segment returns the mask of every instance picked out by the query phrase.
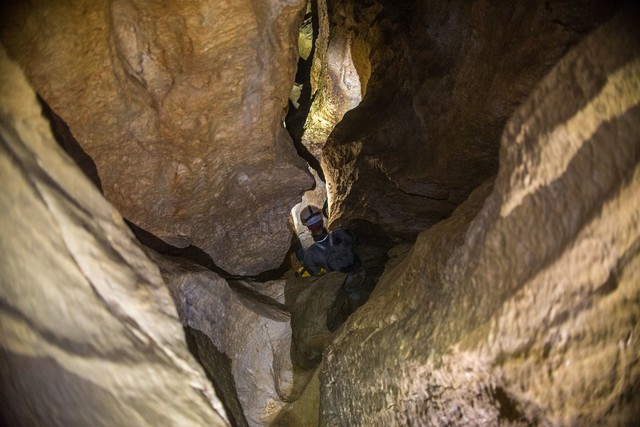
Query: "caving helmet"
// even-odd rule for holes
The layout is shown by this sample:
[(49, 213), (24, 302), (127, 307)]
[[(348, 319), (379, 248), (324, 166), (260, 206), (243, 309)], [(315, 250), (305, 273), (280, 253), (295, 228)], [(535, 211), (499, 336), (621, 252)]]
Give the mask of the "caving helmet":
[(319, 208), (309, 205), (302, 209), (299, 216), (302, 224), (308, 227), (322, 222), (322, 214)]

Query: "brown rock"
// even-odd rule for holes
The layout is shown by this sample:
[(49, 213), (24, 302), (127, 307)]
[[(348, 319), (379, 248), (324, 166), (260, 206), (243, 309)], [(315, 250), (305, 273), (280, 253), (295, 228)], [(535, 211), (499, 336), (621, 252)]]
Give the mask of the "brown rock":
[[(631, 425), (640, 415), (635, 401), (639, 391), (640, 242), (639, 15), (628, 12), (572, 50), (543, 81), (539, 81), (567, 51), (616, 10), (619, 2), (547, 1), (500, 3), (486, 1), (318, 1), (321, 31), (312, 79), (317, 97), (306, 136), (316, 144), (342, 116), (324, 152), (333, 225), (356, 225), (358, 236), (369, 233), (362, 264), (382, 272), (381, 259), (392, 258), (371, 298), (333, 335), (326, 330), (326, 311), (343, 277), (334, 273), (312, 283), (228, 281), (191, 263), (161, 261), (194, 352), (216, 386), (233, 423), (240, 425), (315, 425), (339, 425)], [(105, 192), (134, 222), (176, 246), (199, 245), (230, 273), (255, 274), (278, 265), (290, 243), (286, 219), (297, 195), (312, 182), (293, 154), (280, 122), (291, 84), (296, 23), (302, 2), (182, 2), (178, 5), (140, 0), (62, 2), (39, 0), (3, 6), (0, 34), (51, 108), (69, 125), (68, 140), (77, 139), (96, 161)], [(2, 73), (1, 97), (12, 100), (12, 111), (0, 103), (0, 174), (7, 190), (0, 197), (2, 234), (0, 371), (9, 424), (206, 425), (227, 423), (221, 404), (186, 350), (176, 315), (158, 271), (135, 244), (116, 213), (52, 146), (43, 122), (5, 120), (21, 108), (25, 118), (34, 115), (33, 95), (4, 82), (15, 69)], [(382, 233), (409, 240), (428, 226), (411, 249), (398, 245), (386, 256), (389, 240)], [(359, 93), (364, 98), (358, 107), (343, 116)], [(15, 135), (30, 135), (25, 147)]]
[(335, 126), (343, 117), (346, 112), (358, 106), (367, 90), (367, 86), (371, 71), (371, 64), (369, 58), (372, 48), (370, 44), (371, 40), (379, 37), (379, 26), (375, 23), (376, 16), (382, 10), (382, 6), (374, 1), (371, 5), (357, 4), (351, 1), (340, 2), (321, 0), (317, 2), (318, 32), (310, 79), (311, 88), (314, 98), (305, 127), (303, 138), (309, 149), (319, 159), (323, 146)]
[[(499, 139), (504, 125), (514, 110), (528, 95), (536, 84), (571, 46), (615, 11), (618, 2), (518, 1), (507, 4), (482, 0), (446, 2), (431, 0), (412, 2), (339, 2), (346, 13), (331, 15), (333, 28), (329, 45), (340, 39), (365, 53), (353, 56), (370, 65), (358, 67), (358, 74), (367, 81), (362, 102), (336, 126), (324, 149), (323, 162), (328, 187), (332, 222), (343, 225), (360, 218), (379, 225), (395, 237), (409, 238), (447, 216), (474, 188), (497, 172)], [(317, 99), (322, 100), (321, 92), (331, 91), (330, 79), (321, 80)], [(325, 57), (323, 68), (330, 70)]]
[(271, 425), (271, 427), (308, 427), (317, 426), (319, 421), (320, 406), (319, 405), (320, 397), (319, 369), (313, 369), (310, 379), (306, 385), (302, 394), (297, 400), (285, 406), (279, 414), (277, 418)]
[(498, 178), (481, 185), (451, 217), (422, 233), (408, 257), (381, 279), (368, 304), (354, 314), (325, 354), (320, 377), (323, 392), (321, 425), (633, 425), (640, 415), (636, 397), (640, 391), (639, 335), (640, 297), (640, 145), (640, 33), (637, 13), (629, 9), (574, 48), (538, 86), (509, 122), (502, 138)]
[(200, 367), (188, 351), (174, 305), (157, 268), (146, 256), (116, 210), (104, 199), (54, 141), (47, 123), (41, 115), (35, 95), (16, 64), (8, 60), (5, 50), (0, 48), (0, 178), (3, 188), (0, 194), (0, 284), (0, 399), (2, 403), (2, 425), (39, 426), (99, 425), (104, 426), (179, 425), (229, 425), (224, 409)]
[(303, 369), (312, 369), (320, 363), (323, 351), (330, 341), (331, 333), (327, 327), (327, 312), (334, 301), (339, 290), (345, 279), (345, 273), (334, 272), (318, 277), (312, 277), (289, 281), (287, 285), (287, 303), (292, 313), (292, 357), (296, 366)]
[(53, 1), (13, 4), (3, 11), (2, 39), (12, 56), (17, 59), (42, 97), (67, 124), (77, 140), (96, 163), (105, 196), (121, 211), (124, 217), (172, 245), (182, 248), (192, 244), (206, 251), (218, 266), (233, 274), (253, 275), (279, 266), (287, 253), (291, 237), (287, 218), (290, 209), (313, 183), (282, 125), (283, 113), (292, 84), (296, 58), (297, 30), (305, 4), (303, 0), (257, 2), (195, 1), (160, 4), (149, 0), (75, 1)]

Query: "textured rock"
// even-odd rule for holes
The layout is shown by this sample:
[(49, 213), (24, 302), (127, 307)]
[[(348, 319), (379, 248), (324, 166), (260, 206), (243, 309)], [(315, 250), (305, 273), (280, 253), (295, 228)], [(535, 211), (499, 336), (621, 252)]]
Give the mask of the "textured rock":
[[(402, 238), (413, 238), (420, 231), (446, 217), (478, 185), (497, 172), (499, 139), (507, 119), (554, 63), (588, 31), (606, 19), (619, 2), (521, 0), (507, 4), (485, 0), (455, 1), (418, 0), (414, 2), (360, 1), (326, 1), (334, 9), (344, 11), (329, 18), (334, 26), (329, 37), (329, 45), (340, 39), (352, 46), (352, 58), (361, 65), (355, 68), (367, 86), (360, 106), (348, 112), (335, 128), (323, 151), (323, 165), (329, 190), (331, 221), (342, 225), (359, 218), (379, 224), (390, 234)], [(318, 102), (322, 102), (324, 91), (332, 92), (331, 78), (319, 80)], [(329, 59), (324, 58), (323, 69), (330, 70)]]
[(253, 275), (280, 266), (287, 252), (291, 235), (288, 225), (289, 210), (314, 182), (296, 153), (281, 123), (295, 72), (298, 29), (306, 3), (302, 0), (238, 1), (234, 2), (193, 0), (177, 3), (142, 0), (82, 1), (73, 2), (42, 0), (3, 6), (1, 36), (11, 55), (19, 61), (38, 93), (68, 125), (73, 135), (96, 163), (105, 196), (120, 210), (124, 217), (172, 245), (182, 248), (192, 244), (206, 251), (218, 266), (233, 274)]
[[(487, 1), (319, 1), (321, 31), (313, 77), (320, 120), (309, 126), (308, 138), (320, 140), (357, 98), (357, 85), (364, 100), (336, 128), (324, 153), (333, 222), (408, 238), (447, 215), (484, 181), (452, 217), (422, 234), (409, 254), (400, 246), (369, 303), (350, 316), (314, 373), (325, 345), (335, 337), (324, 328), (326, 308), (341, 276), (328, 274), (314, 286), (296, 288), (292, 283), (226, 282), (215, 274), (182, 262), (162, 263), (195, 354), (207, 369), (236, 425), (314, 425), (321, 397), (320, 425), (630, 425), (638, 419), (640, 280), (640, 173), (637, 14), (602, 30), (567, 56), (520, 108), (504, 133), (498, 163), (498, 141), (506, 120), (565, 52), (618, 7), (617, 2), (521, 1), (503, 4)], [(38, 0), (2, 6), (0, 34), (47, 102), (96, 162), (105, 193), (132, 220), (175, 246), (199, 245), (230, 273), (253, 274), (278, 265), (289, 245), (288, 212), (299, 192), (311, 184), (281, 129), (282, 110), (291, 86), (294, 31), (303, 2), (185, 1), (177, 5), (147, 1), (71, 2)], [(2, 276), (0, 363), (2, 401), (11, 408), (6, 424), (205, 425), (226, 423), (221, 406), (186, 350), (159, 274), (120, 227), (121, 217), (83, 180), (66, 172), (70, 163), (36, 144), (31, 152), (18, 149), (11, 133), (3, 132), (2, 177)], [(91, 216), (85, 207), (94, 204), (100, 209)], [(368, 258), (383, 258), (376, 249)]]
[(318, 369), (315, 369), (301, 396), (295, 401), (285, 406), (279, 414), (277, 418), (271, 425), (271, 427), (309, 427), (318, 426), (320, 409), (319, 405), (320, 399), (319, 395), (320, 389), (320, 385), (318, 373)]
[(294, 371), (293, 390), (290, 402), (283, 406), (270, 426), (295, 427), (306, 427), (318, 425), (320, 410), (320, 387), (318, 366), (322, 359), (322, 354), (324, 350), (331, 341), (333, 335), (327, 328), (327, 312), (333, 303), (345, 278), (344, 273), (334, 272), (319, 277), (299, 278), (289, 278), (286, 282), (284, 302), (291, 312), (291, 320), (292, 336), (291, 355)]
[(317, 278), (313, 277), (304, 279), (290, 280), (287, 287), (287, 304), (290, 308), (292, 315), (292, 348), (291, 355), (296, 366), (302, 369), (311, 369), (318, 365), (322, 358), (322, 353), (330, 341), (331, 334), (327, 328), (327, 312), (336, 298), (337, 293), (345, 278), (344, 273), (334, 272)]
[[(196, 330), (207, 336), (217, 351), (228, 358), (230, 372), (235, 384), (226, 387), (235, 391), (249, 426), (263, 426), (269, 423), (292, 396), (293, 388), (293, 370), (291, 358), (291, 333), (290, 316), (282, 304), (272, 297), (280, 298), (284, 295), (281, 281), (257, 285), (262, 293), (243, 282), (236, 282), (231, 285), (214, 273), (189, 262), (154, 255), (168, 284), (184, 325)], [(210, 365), (218, 365), (212, 375), (218, 377), (218, 372), (224, 369), (219, 358)], [(243, 417), (235, 413), (236, 422)]]
[(223, 408), (202, 370), (188, 351), (174, 305), (157, 268), (145, 255), (117, 212), (98, 192), (54, 141), (47, 122), (41, 115), (35, 96), (17, 65), (8, 60), (4, 49), (0, 48), (0, 181), (3, 187), (0, 196), (0, 332), (0, 398), (2, 405), (0, 424), (19, 426), (57, 426), (90, 425), (94, 426), (229, 425)]
[(376, 14), (383, 8), (375, 2), (372, 6), (364, 6), (351, 1), (331, 1), (321, 0), (317, 3), (318, 27), (318, 34), (310, 79), (311, 88), (314, 98), (305, 127), (303, 138), (311, 153), (320, 159), (323, 146), (334, 127), (343, 117), (345, 113), (358, 105), (365, 93), (371, 70), (369, 58), (371, 47), (368, 42), (380, 31), (375, 22)]
[(408, 256), (382, 279), (368, 303), (352, 316), (325, 355), (321, 369), (321, 425), (482, 425), (634, 425), (639, 418), (640, 368), (639, 338), (640, 292), (640, 36), (638, 12), (628, 10), (574, 48), (539, 85), (506, 126), (501, 142), (500, 169), (496, 179), (481, 185), (451, 217), (422, 233)]

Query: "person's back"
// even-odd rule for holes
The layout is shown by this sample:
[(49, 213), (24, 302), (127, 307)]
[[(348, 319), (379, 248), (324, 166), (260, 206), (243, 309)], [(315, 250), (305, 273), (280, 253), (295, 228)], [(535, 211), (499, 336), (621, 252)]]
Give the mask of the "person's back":
[(328, 272), (335, 271), (339, 271), (347, 273), (359, 266), (360, 262), (354, 251), (355, 240), (352, 233), (341, 229), (330, 232), (326, 232), (323, 238), (319, 239), (310, 247), (304, 253), (304, 257), (301, 261), (305, 268), (312, 274), (317, 274), (323, 269)]

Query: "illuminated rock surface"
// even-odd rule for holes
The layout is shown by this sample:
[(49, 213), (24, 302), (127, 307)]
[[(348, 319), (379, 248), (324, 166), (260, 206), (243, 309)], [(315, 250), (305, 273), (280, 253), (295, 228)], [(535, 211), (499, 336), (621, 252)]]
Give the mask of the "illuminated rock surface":
[(105, 195), (128, 220), (176, 247), (194, 245), (208, 253), (219, 267), (233, 274), (254, 275), (281, 265), (289, 246), (291, 236), (286, 217), (302, 192), (314, 184), (302, 160), (297, 157), (282, 122), (296, 63), (297, 31), (305, 4), (304, 0), (211, 2), (193, 0), (178, 3), (141, 0), (85, 1), (74, 2), (43, 0), (4, 6), (1, 38), (11, 55), (21, 64), (32, 84), (57, 115), (64, 120), (82, 147), (95, 161)]
[(638, 15), (626, 14), (595, 33), (568, 54), (541, 83), (508, 123), (501, 141), (500, 170), (495, 180), (482, 184), (452, 216), (422, 233), (406, 259), (381, 279), (368, 304), (353, 316), (326, 352), (320, 373), (322, 425), (633, 425), (640, 415), (637, 397), (640, 390), (639, 338), (640, 292), (640, 48)]
[(2, 255), (0, 266), (0, 398), (2, 405), (0, 424), (10, 426), (43, 426), (99, 425), (105, 426), (178, 425), (229, 426), (224, 409), (202, 370), (188, 350), (173, 302), (156, 266), (146, 256), (118, 213), (98, 192), (53, 140), (48, 124), (42, 116), (34, 94), (17, 65), (9, 61), (4, 50), (0, 50), (0, 181), (2, 185), (0, 196), (0, 248)]
[[(255, 284), (255, 288), (260, 287), (275, 290), (280, 296), (259, 293), (250, 283), (236, 282), (231, 288), (228, 282), (212, 272), (187, 262), (162, 258), (155, 256), (169, 287), (184, 325), (202, 333), (197, 344), (202, 347), (206, 346), (205, 336), (211, 342), (207, 353), (199, 349), (199, 359), (204, 359), (210, 375), (217, 376), (218, 388), (228, 387), (223, 394), (228, 401), (237, 399), (241, 406), (232, 411), (237, 425), (261, 426), (269, 423), (292, 397), (293, 389), (293, 368), (291, 358), (291, 334), (290, 315), (284, 308), (284, 282), (280, 281), (263, 284)], [(226, 369), (233, 376), (224, 382), (222, 373)]]

